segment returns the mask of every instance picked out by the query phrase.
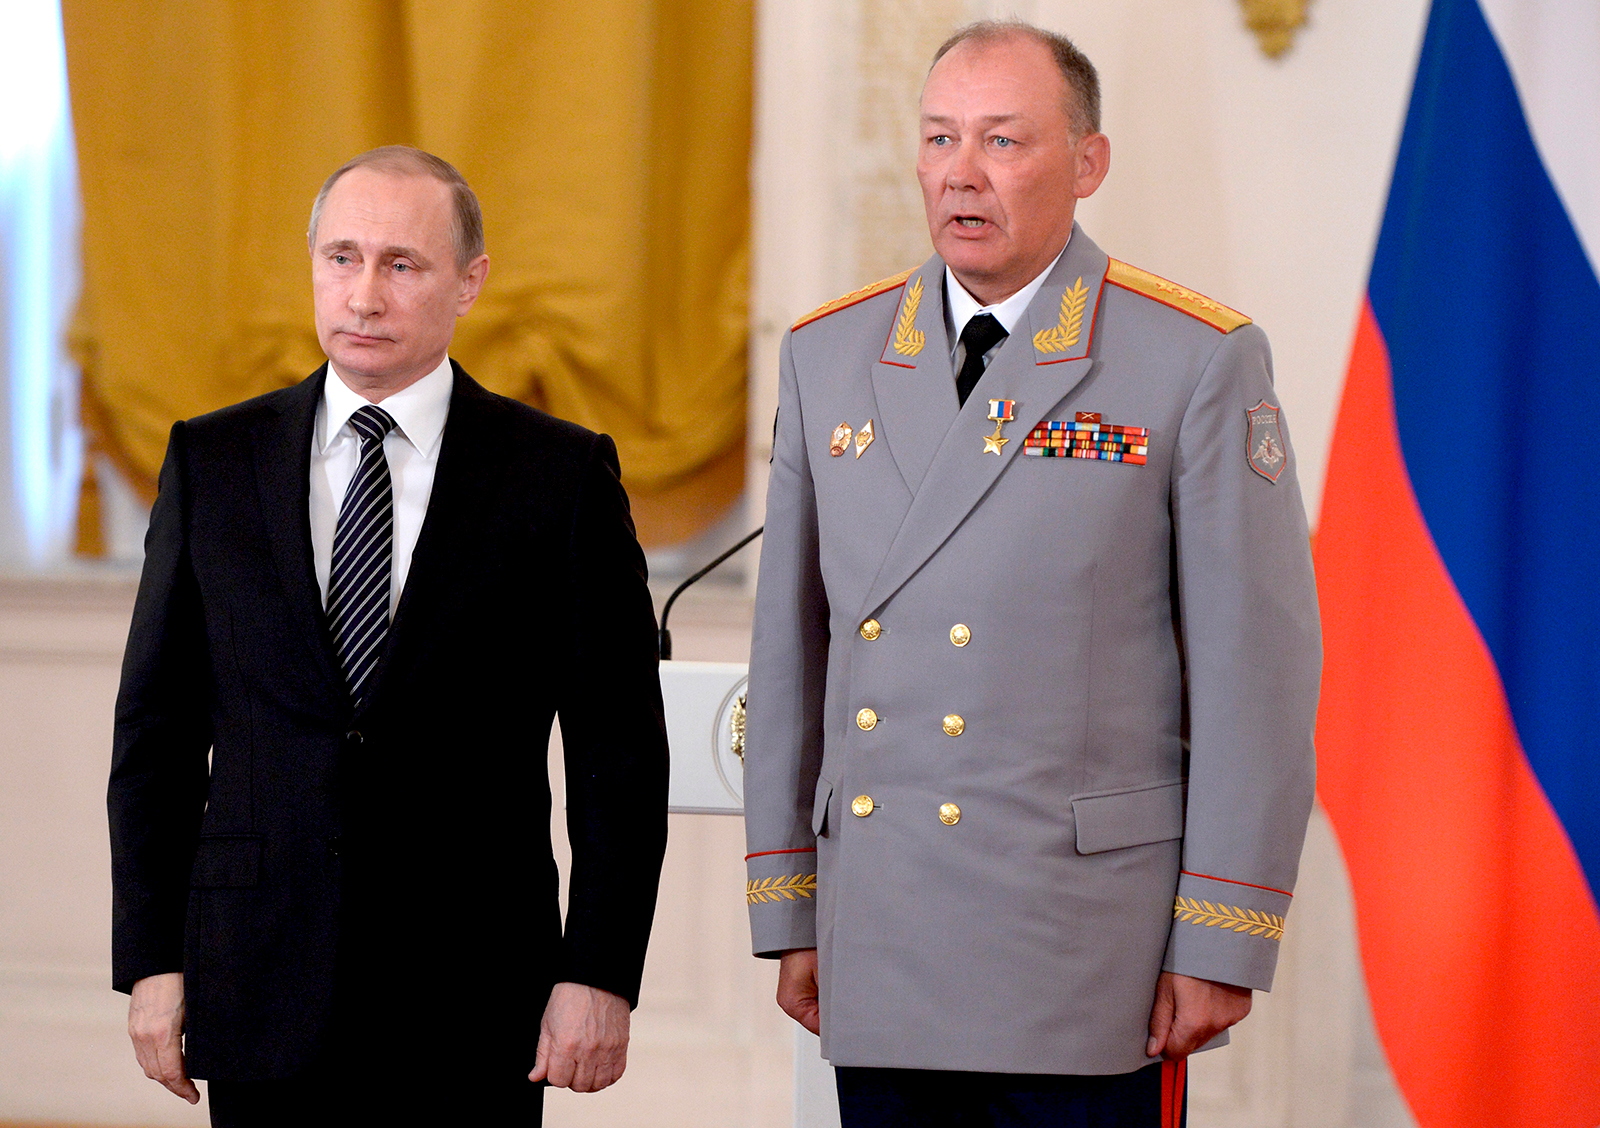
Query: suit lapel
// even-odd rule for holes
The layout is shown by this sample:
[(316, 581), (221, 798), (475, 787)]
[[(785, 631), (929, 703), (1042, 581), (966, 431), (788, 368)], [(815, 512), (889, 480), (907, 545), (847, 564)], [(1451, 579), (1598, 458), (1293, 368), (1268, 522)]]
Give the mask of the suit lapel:
[(943, 307), (944, 262), (936, 254), (907, 280), (880, 358), (873, 366), (871, 378), (879, 415), (878, 428), (909, 491), (914, 495), (957, 415), (958, 403), (951, 367)]
[(345, 685), (326, 626), (321, 597), (316, 578), (309, 522), (309, 481), (311, 448), (317, 406), (321, 399), (327, 370), (325, 365), (288, 392), (278, 413), (258, 425), (253, 437), (256, 481), (272, 555), (291, 612), (314, 655), (320, 680), (342, 698)]
[[(947, 430), (914, 488), (914, 499), (890, 546), (857, 618), (867, 618), (903, 585), (944, 543), (1021, 452), (1027, 433), (1083, 379), (1093, 365), (1089, 353), (1096, 312), (1108, 263), (1108, 257), (1075, 226), (1068, 250), (1059, 261)], [(1001, 454), (986, 453), (984, 440), (996, 427), (988, 418), (989, 399), (1015, 400), (1015, 419), (1004, 426)], [(956, 398), (949, 369), (948, 348), (939, 356), (953, 407)]]

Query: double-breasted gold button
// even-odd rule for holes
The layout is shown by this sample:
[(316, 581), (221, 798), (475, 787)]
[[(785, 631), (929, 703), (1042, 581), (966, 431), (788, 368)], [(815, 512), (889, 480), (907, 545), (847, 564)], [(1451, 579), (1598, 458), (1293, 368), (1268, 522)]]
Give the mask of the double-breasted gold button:
[(875, 619), (869, 618), (860, 625), (859, 632), (862, 638), (867, 641), (874, 641), (879, 638), (882, 632), (881, 624)]
[(856, 722), (859, 728), (864, 731), (870, 731), (875, 728), (879, 720), (878, 716), (872, 708), (868, 707), (860, 710), (856, 716)]
[(958, 737), (964, 732), (965, 724), (964, 720), (959, 714), (951, 714), (944, 717), (943, 722), (943, 729), (946, 734), (952, 737)]
[(957, 647), (965, 647), (971, 639), (971, 629), (965, 624), (957, 623), (951, 629), (949, 635), (951, 643)]
[(855, 816), (864, 818), (872, 814), (875, 808), (874, 800), (870, 796), (862, 794), (856, 797), (851, 804), (851, 810)]
[(944, 825), (953, 826), (959, 822), (961, 817), (961, 811), (958, 805), (954, 803), (943, 803), (939, 809), (939, 819)]

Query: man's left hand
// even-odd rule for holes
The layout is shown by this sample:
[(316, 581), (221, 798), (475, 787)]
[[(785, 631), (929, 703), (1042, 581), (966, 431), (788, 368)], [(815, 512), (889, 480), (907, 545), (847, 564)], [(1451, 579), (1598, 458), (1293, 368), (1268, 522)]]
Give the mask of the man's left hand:
[(578, 1092), (595, 1092), (610, 1086), (623, 1074), (626, 1064), (630, 1019), (630, 1003), (616, 994), (581, 984), (565, 982), (555, 984), (543, 1016), (534, 1067), (529, 1076), (531, 1082), (541, 1081)]
[(1149, 1023), (1150, 1038), (1147, 1044), (1147, 1055), (1175, 1060), (1187, 1057), (1224, 1030), (1239, 1022), (1249, 1013), (1252, 1003), (1251, 989), (1162, 971), (1158, 979), (1155, 1000)]

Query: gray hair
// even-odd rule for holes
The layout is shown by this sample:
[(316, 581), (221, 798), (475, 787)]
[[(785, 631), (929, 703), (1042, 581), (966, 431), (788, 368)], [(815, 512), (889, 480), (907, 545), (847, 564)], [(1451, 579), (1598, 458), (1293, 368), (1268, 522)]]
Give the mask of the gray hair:
[(1068, 86), (1071, 96), (1066, 109), (1074, 133), (1080, 137), (1100, 131), (1101, 99), (1098, 75), (1092, 63), (1068, 38), (1013, 17), (1005, 20), (985, 19), (958, 28), (938, 49), (932, 60), (934, 64), (959, 44), (970, 41), (983, 46), (991, 45), (1016, 36), (1028, 37), (1046, 47), (1050, 52)]
[(331, 190), (343, 175), (356, 168), (370, 168), (386, 173), (430, 177), (444, 184), (450, 189), (453, 206), (451, 233), (458, 270), (463, 270), (486, 250), (481, 209), (475, 194), (456, 168), (443, 159), (411, 146), (389, 145), (376, 148), (352, 158), (328, 177), (316, 197), (311, 212), (307, 238), (313, 250), (324, 204)]

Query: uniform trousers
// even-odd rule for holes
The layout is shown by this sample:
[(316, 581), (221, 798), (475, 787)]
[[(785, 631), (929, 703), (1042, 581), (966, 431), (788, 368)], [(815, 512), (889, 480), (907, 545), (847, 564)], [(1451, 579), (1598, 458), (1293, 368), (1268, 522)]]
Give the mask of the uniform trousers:
[(854, 1067), (836, 1067), (842, 1128), (1161, 1128), (1183, 1128), (1186, 1123), (1186, 1061), (1154, 1063), (1130, 1074), (1099, 1076), (1012, 1074)]

